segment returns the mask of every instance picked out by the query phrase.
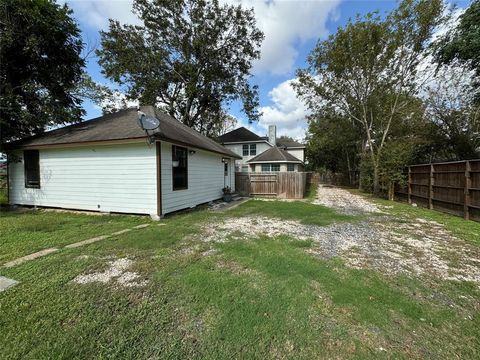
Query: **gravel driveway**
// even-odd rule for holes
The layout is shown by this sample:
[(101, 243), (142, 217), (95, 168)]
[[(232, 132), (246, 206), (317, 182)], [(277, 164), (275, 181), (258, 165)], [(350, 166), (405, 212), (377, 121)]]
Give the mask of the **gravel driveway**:
[(229, 218), (220, 223), (210, 223), (204, 229), (206, 234), (202, 239), (208, 242), (222, 242), (233, 237), (239, 238), (257, 236), (261, 234), (269, 236), (287, 235), (299, 239), (313, 239), (313, 246), (307, 250), (313, 255), (323, 258), (342, 257), (348, 266), (355, 268), (373, 268), (389, 275), (400, 273), (423, 274), (430, 275), (444, 279), (473, 281), (480, 284), (480, 249), (454, 236), (442, 224), (418, 218), (414, 219), (393, 217), (359, 195), (355, 195), (343, 189), (320, 186), (316, 203), (335, 208), (339, 212), (351, 214), (380, 213), (370, 216), (365, 220), (347, 223), (340, 223), (327, 226), (304, 225), (296, 221), (288, 221), (265, 217), (251, 217)]

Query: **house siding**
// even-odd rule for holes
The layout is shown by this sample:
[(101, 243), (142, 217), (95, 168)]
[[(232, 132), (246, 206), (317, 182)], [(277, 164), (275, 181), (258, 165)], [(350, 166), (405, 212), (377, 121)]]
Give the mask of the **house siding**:
[(162, 214), (193, 207), (197, 205), (221, 198), (222, 196), (222, 187), (229, 186), (235, 191), (234, 163), (234, 159), (229, 159), (229, 174), (226, 178), (224, 175), (224, 164), (221, 159), (228, 157), (194, 148), (188, 148), (195, 150), (194, 154), (188, 153), (188, 188), (183, 190), (173, 190), (172, 173), (172, 144), (167, 142), (162, 142), (161, 149), (162, 183)]
[(297, 158), (303, 162), (304, 162), (304, 149), (288, 149), (287, 147), (286, 151)]
[(58, 149), (43, 149), (39, 150), (40, 164), (40, 189), (25, 188), (23, 155), (22, 151), (14, 153), (23, 161), (9, 164), (10, 204), (41, 206), (96, 211), (142, 214), (157, 214), (156, 155), (155, 146), (149, 146), (145, 143), (136, 144), (87, 146)]
[[(237, 159), (235, 163), (240, 169), (241, 172), (241, 168), (243, 164), (244, 165), (251, 159), (267, 150), (271, 148), (271, 145), (265, 142), (243, 142), (245, 143), (231, 144), (224, 144), (225, 147), (232, 151), (236, 154), (242, 157), (242, 159), (241, 160)], [(243, 145), (246, 144), (256, 144), (256, 155), (243, 156)]]

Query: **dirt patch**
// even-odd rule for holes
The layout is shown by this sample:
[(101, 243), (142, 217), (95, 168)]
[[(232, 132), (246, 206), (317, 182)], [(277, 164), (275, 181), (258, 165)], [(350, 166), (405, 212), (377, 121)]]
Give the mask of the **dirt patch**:
[(209, 223), (204, 229), (206, 234), (201, 237), (204, 242), (219, 242), (263, 235), (271, 237), (286, 235), (299, 240), (313, 239), (313, 246), (306, 250), (313, 255), (326, 259), (341, 257), (348, 266), (355, 268), (373, 268), (388, 274), (396, 274), (402, 272), (417, 274), (429, 274), (443, 279), (480, 282), (480, 249), (454, 236), (440, 223), (419, 219), (409, 222), (399, 222), (389, 216), (383, 216), (361, 222), (351, 223), (341, 223), (323, 227), (312, 225), (304, 225), (298, 222), (264, 217), (251, 217), (231, 218), (219, 223)]
[(352, 215), (364, 213), (382, 213), (381, 209), (375, 205), (369, 202), (362, 197), (351, 193), (346, 190), (334, 187), (319, 185), (317, 192), (317, 197), (313, 202), (314, 204), (318, 204), (333, 208), (339, 212), (345, 214)]
[(72, 281), (78, 284), (85, 284), (98, 282), (106, 284), (112, 282), (124, 287), (137, 287), (146, 285), (148, 281), (139, 281), (140, 276), (138, 273), (127, 271), (133, 264), (132, 260), (124, 258), (123, 258), (108, 262), (108, 267), (105, 271), (79, 275)]

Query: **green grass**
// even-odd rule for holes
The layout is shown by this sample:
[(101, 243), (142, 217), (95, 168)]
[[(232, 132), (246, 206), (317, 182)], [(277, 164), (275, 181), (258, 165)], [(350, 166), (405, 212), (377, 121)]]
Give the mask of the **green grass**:
[(310, 184), (307, 188), (305, 195), (305, 199), (310, 202), (311, 202), (316, 199), (317, 196), (318, 186), (313, 184)]
[[(0, 358), (40, 359), (45, 358), (66, 359), (89, 358), (228, 359), (396, 358), (451, 358), (476, 359), (479, 352), (478, 331), (480, 324), (478, 309), (479, 287), (473, 284), (437, 280), (425, 282), (422, 278), (402, 276), (388, 277), (371, 270), (357, 270), (346, 267), (340, 259), (323, 260), (306, 253), (313, 243), (283, 236), (273, 237), (260, 236), (214, 244), (202, 242), (201, 235), (205, 224), (229, 217), (259, 215), (327, 224), (337, 221), (351, 221), (328, 209), (303, 202), (251, 201), (224, 213), (197, 211), (172, 216), (150, 226), (80, 248), (64, 250), (13, 268), (0, 269), (0, 274), (21, 281), (18, 285), (0, 294), (0, 336), (2, 343)], [(58, 214), (35, 212), (26, 214), (12, 214), (6, 222), (0, 224), (6, 243), (19, 241), (22, 227), (27, 227), (24, 233), (59, 239), (91, 221), (117, 218)], [(149, 283), (143, 288), (128, 288), (98, 283), (79, 285), (71, 281), (80, 274), (104, 270), (109, 259), (127, 257), (135, 262), (131, 270), (139, 273)], [(202, 254), (212, 247), (216, 251), (208, 257)], [(130, 221), (130, 217), (117, 217), (118, 221)], [(43, 222), (52, 224), (49, 230), (42, 226)]]
[(251, 200), (241, 206), (234, 209), (230, 213), (235, 216), (260, 216), (273, 217), (286, 220), (296, 220), (304, 224), (324, 226), (335, 222), (344, 221), (352, 221), (356, 217), (339, 214), (332, 209), (324, 206), (312, 204), (300, 201), (280, 201), (274, 200), (270, 201), (258, 200)]
[(31, 210), (21, 214), (13, 211), (7, 211), (0, 213), (0, 264), (13, 259), (47, 248), (61, 246), (90, 238), (95, 236), (104, 235), (150, 221), (149, 218), (134, 216), (106, 215), (88, 215), (69, 213), (61, 213), (41, 210), (35, 211)]

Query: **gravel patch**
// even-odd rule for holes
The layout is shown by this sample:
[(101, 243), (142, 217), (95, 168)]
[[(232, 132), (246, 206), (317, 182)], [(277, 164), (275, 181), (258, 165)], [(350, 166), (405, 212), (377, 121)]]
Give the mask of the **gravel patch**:
[(307, 250), (312, 255), (325, 259), (340, 257), (352, 268), (373, 268), (390, 275), (404, 272), (418, 275), (428, 274), (445, 279), (452, 280), (480, 282), (480, 249), (469, 244), (451, 234), (442, 224), (421, 219), (405, 223), (399, 222), (386, 216), (375, 219), (352, 223), (341, 223), (323, 227), (312, 225), (304, 225), (298, 222), (264, 217), (251, 217), (231, 218), (219, 223), (209, 223), (204, 229), (203, 241), (212, 242), (220, 242), (264, 235), (271, 237), (286, 235), (299, 240), (313, 239), (313, 246)]
[(319, 185), (317, 192), (317, 197), (313, 202), (314, 204), (318, 204), (333, 208), (339, 212), (344, 214), (353, 215), (365, 213), (381, 213), (382, 211), (375, 205), (369, 202), (359, 195), (353, 194), (343, 189), (329, 186)]
[(98, 282), (105, 284), (112, 282), (114, 282), (118, 285), (125, 287), (135, 287), (147, 285), (147, 281), (138, 281), (140, 276), (138, 273), (126, 271), (127, 269), (133, 265), (133, 261), (127, 258), (122, 258), (109, 262), (109, 267), (105, 271), (79, 275), (73, 281), (74, 283), (81, 284), (85, 284)]

